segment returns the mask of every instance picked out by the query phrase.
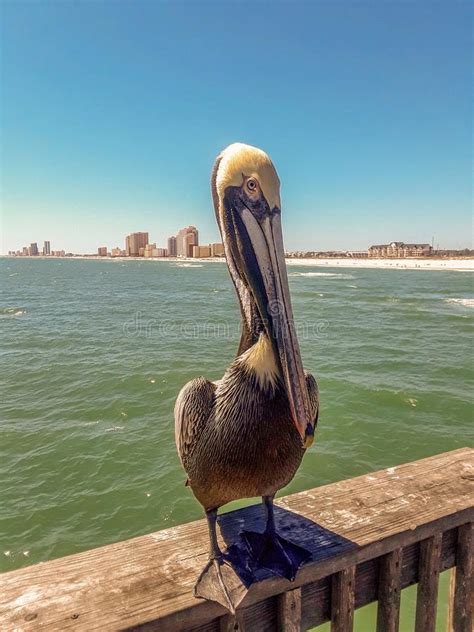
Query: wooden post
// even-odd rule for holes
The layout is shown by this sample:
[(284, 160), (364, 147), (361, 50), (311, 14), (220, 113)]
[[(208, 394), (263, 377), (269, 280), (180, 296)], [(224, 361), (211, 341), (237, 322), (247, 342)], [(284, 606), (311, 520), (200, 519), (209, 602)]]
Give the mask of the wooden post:
[(474, 620), (474, 534), (474, 523), (469, 523), (459, 527), (458, 532), (458, 543), (456, 555), (456, 561), (454, 585), (451, 585), (450, 596), (450, 608), (452, 628), (453, 632), (472, 632)]
[(237, 611), (235, 616), (231, 614), (225, 615), (220, 618), (219, 623), (219, 632), (245, 632), (244, 623), (244, 617), (242, 611)]
[(331, 601), (331, 632), (351, 632), (353, 628), (354, 611), (355, 601), (355, 566), (351, 566), (337, 573), (332, 576)]
[[(296, 542), (312, 553), (313, 559), (300, 569), (295, 585), (285, 579), (265, 574), (252, 585), (235, 621), (218, 603), (195, 599), (192, 588), (206, 560), (209, 541), (207, 525), (201, 520), (65, 557), (0, 574), (0, 630), (45, 631), (58, 630), (130, 630), (148, 632), (153, 630), (206, 632), (220, 630), (233, 631), (237, 622), (253, 632), (278, 629), (277, 610), (287, 626), (297, 627), (299, 616), (299, 590), (301, 586), (301, 628), (310, 629), (333, 618), (333, 632), (348, 632), (353, 628), (354, 574), (358, 583), (355, 592), (357, 606), (361, 607), (381, 597), (380, 627), (385, 619), (396, 626), (387, 613), (394, 610), (395, 590), (383, 578), (396, 563), (394, 548), (403, 548), (402, 590), (420, 580), (418, 630), (430, 629), (425, 622), (427, 612), (435, 613), (435, 598), (430, 611), (429, 588), (436, 588), (438, 571), (458, 564), (452, 603), (456, 613), (456, 632), (470, 632), (472, 617), (469, 607), (472, 594), (469, 579), (472, 575), (472, 527), (466, 526), (474, 521), (473, 491), (474, 449), (466, 448), (298, 493), (278, 500), (279, 535), (293, 534)], [(255, 505), (221, 515), (221, 533), (226, 536), (226, 544), (237, 543), (242, 528), (259, 532), (261, 528), (261, 506)], [(436, 534), (442, 534), (441, 561), (433, 564), (436, 551)], [(14, 562), (7, 553), (0, 551), (0, 567)], [(380, 576), (384, 585), (377, 589)]]
[(438, 533), (420, 543), (419, 570), (419, 579), (417, 595), (415, 628), (415, 632), (435, 632), (436, 622), (440, 562), (442, 534)]
[(377, 619), (377, 632), (398, 632), (399, 625), (401, 586), (402, 549), (398, 548), (380, 559), (379, 572), (378, 606)]
[(301, 588), (297, 588), (284, 593), (280, 594), (278, 598), (278, 628), (279, 632), (301, 632), (302, 615), (301, 606)]
[(449, 568), (449, 585), (448, 606), (446, 626), (446, 632), (453, 632), (453, 610), (454, 602), (455, 580), (455, 567)]

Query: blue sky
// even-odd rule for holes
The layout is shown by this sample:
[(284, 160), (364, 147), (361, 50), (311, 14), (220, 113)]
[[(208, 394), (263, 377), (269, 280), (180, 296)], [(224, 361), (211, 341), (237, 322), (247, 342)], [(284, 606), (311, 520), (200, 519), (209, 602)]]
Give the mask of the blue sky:
[(192, 223), (200, 228), (202, 242), (218, 239), (209, 193), (209, 175), (215, 156), (226, 145), (237, 140), (260, 146), (270, 154), (281, 176), (286, 248), (292, 249), (366, 248), (370, 244), (391, 241), (434, 241), (447, 248), (472, 245), (471, 192), (471, 10), (468, 2), (198, 2), (121, 2), (2, 2), (2, 251), (19, 248), (26, 243), (51, 239), (52, 247), (81, 252), (95, 251), (98, 245), (122, 245), (125, 233), (147, 229), (160, 246), (182, 226)]

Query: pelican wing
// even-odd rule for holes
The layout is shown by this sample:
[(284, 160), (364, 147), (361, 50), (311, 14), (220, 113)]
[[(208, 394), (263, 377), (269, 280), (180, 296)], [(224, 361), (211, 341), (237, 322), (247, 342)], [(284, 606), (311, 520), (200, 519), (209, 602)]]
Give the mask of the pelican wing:
[(181, 461), (186, 470), (186, 465), (187, 459), (200, 437), (204, 428), (210, 417), (214, 405), (216, 385), (202, 377), (199, 377), (187, 383), (180, 392), (176, 401), (174, 412), (175, 422), (175, 439), (178, 452)]

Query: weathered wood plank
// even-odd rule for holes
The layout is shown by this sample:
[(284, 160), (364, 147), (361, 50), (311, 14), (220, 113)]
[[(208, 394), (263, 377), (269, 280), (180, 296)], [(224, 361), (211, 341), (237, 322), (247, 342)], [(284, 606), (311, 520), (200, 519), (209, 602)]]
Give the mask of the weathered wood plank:
[(278, 624), (277, 618), (278, 602), (278, 597), (272, 597), (263, 602), (254, 604), (243, 611), (244, 615), (244, 621), (245, 629), (249, 632), (275, 632)]
[(435, 632), (436, 625), (437, 603), (441, 554), (442, 534), (438, 533), (420, 543), (419, 578), (418, 583), (416, 613), (415, 624), (415, 632)]
[(278, 595), (278, 628), (279, 632), (301, 632), (302, 628), (302, 618), (301, 603), (302, 599), (301, 592), (301, 588), (297, 588)]
[(237, 612), (235, 616), (230, 614), (226, 615), (220, 618), (219, 623), (219, 632), (245, 632), (244, 616), (244, 612)]
[(378, 606), (377, 619), (377, 632), (398, 632), (399, 626), (401, 587), (402, 562), (403, 554), (402, 548), (398, 548), (380, 559), (379, 574)]
[(453, 610), (454, 602), (455, 580), (455, 567), (450, 569), (449, 576), (449, 583), (448, 606), (446, 624), (446, 632), (453, 632)]
[[(197, 521), (145, 536), (0, 575), (0, 629), (45, 630), (86, 630), (91, 632), (133, 628), (144, 630), (181, 630), (210, 623), (226, 613), (220, 605), (194, 599), (192, 587), (207, 557), (208, 537), (205, 521)], [(399, 547), (407, 547), (440, 531), (451, 530), (473, 519), (474, 450), (466, 448), (419, 461), (318, 488), (280, 499), (276, 512), (277, 526), (283, 535), (312, 551), (314, 561), (303, 568), (291, 588), (315, 582), (350, 565), (359, 565)], [(252, 588), (245, 603), (245, 624), (250, 616), (256, 621), (273, 621), (273, 631), (276, 627), (276, 602), (270, 608), (271, 596), (288, 590), (287, 580), (266, 577)], [(249, 530), (263, 530), (264, 521), (260, 505), (222, 515), (219, 523), (223, 540), (227, 543), (234, 542), (243, 524)], [(306, 625), (305, 607), (302, 621)]]
[(456, 559), (456, 566), (454, 580), (454, 590), (452, 606), (450, 610), (452, 614), (452, 628), (453, 632), (471, 632), (474, 628), (474, 523), (469, 523), (459, 527), (458, 532), (458, 545)]
[(331, 632), (351, 632), (353, 628), (355, 600), (355, 580), (356, 570), (353, 565), (340, 571), (332, 576), (331, 595)]
[[(326, 577), (301, 587), (302, 599), (302, 629), (307, 630), (330, 620), (330, 598), (331, 586), (330, 577)], [(359, 608), (377, 600), (378, 596), (379, 570), (378, 559), (371, 559), (358, 565), (356, 571), (356, 582), (355, 607)], [(405, 588), (418, 582), (419, 544), (415, 543), (404, 548), (403, 553), (401, 581), (401, 589)], [(267, 606), (267, 600), (256, 604), (247, 610), (253, 610), (255, 614), (251, 622), (246, 614), (247, 621), (253, 625), (251, 631), (264, 629), (274, 632), (276, 626), (272, 609)], [(443, 533), (441, 570), (445, 570), (454, 566), (457, 537), (457, 528)], [(209, 628), (206, 624), (193, 629), (193, 632), (216, 632), (218, 628)]]

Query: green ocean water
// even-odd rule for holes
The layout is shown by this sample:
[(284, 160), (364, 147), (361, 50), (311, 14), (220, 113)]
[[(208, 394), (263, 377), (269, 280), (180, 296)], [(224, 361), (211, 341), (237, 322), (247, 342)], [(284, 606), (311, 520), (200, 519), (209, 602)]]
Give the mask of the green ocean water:
[[(235, 353), (239, 334), (238, 306), (224, 263), (191, 264), (141, 261), (38, 260), (1, 258), (2, 291), (0, 306), (2, 396), (0, 406), (0, 568), (2, 572), (200, 518), (203, 510), (183, 484), (185, 478), (175, 452), (172, 412), (176, 395), (183, 383), (200, 374), (218, 380)], [(317, 440), (284, 495), (474, 443), (472, 397), (474, 381), (474, 275), (470, 272), (289, 267), (290, 283), (305, 367), (317, 376), (321, 394), (321, 413)], [(412, 630), (413, 591), (404, 591), (401, 632)], [(357, 631), (369, 630), (375, 610), (373, 606), (357, 613)]]

